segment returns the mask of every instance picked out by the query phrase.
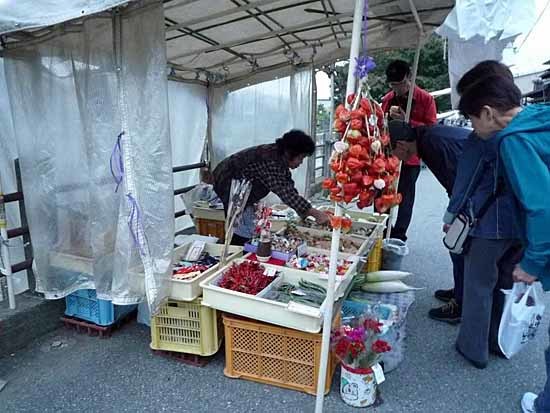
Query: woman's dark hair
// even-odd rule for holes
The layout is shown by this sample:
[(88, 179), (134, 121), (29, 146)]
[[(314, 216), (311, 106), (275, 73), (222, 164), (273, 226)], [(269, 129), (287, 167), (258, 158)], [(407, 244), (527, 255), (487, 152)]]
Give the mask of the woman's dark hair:
[(495, 75), (501, 76), (509, 79), (513, 82), (513, 74), (507, 66), (495, 60), (486, 60), (479, 63), (464, 74), (456, 85), (457, 94), (461, 95), (472, 85), (485, 77)]
[(406, 61), (400, 60), (395, 60), (390, 62), (386, 69), (386, 76), (387, 82), (399, 82), (403, 80), (407, 76), (411, 74), (410, 65)]
[(310, 157), (315, 151), (315, 143), (311, 137), (311, 136), (300, 130), (294, 129), (286, 133), (280, 138), (275, 141), (277, 148), (280, 154), (287, 154), (291, 159), (303, 154)]
[(489, 106), (501, 112), (505, 112), (509, 110), (520, 106), (522, 96), (521, 92), (511, 79), (497, 75), (493, 75), (482, 78), (468, 87), (463, 93), (459, 103), (459, 111), (465, 116), (479, 116), (484, 106)]

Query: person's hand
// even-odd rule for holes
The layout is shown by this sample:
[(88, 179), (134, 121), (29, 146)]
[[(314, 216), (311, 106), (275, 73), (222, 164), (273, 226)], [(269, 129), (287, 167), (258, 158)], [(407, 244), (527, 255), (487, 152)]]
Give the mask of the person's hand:
[(330, 217), (326, 212), (313, 208), (311, 208), (308, 212), (308, 214), (314, 217), (316, 221), (317, 224), (322, 225), (329, 223), (330, 219)]
[(401, 108), (398, 106), (391, 106), (389, 113), (389, 115), (392, 119), (399, 120), (404, 120), (405, 118), (405, 113), (402, 108)]
[(448, 224), (444, 224), (442, 230), (445, 233), (447, 233), (450, 227), (450, 225)]
[(524, 282), (524, 283), (529, 285), (537, 281), (537, 277), (534, 276), (528, 273), (521, 269), (520, 265), (519, 264), (515, 266), (515, 267), (512, 274), (514, 282)]

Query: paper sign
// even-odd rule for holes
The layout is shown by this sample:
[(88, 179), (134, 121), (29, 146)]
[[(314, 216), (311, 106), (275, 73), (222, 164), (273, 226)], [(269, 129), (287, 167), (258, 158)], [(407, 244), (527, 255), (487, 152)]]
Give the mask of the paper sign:
[(205, 247), (205, 242), (201, 241), (194, 241), (187, 253), (185, 259), (188, 261), (198, 261)]
[(301, 244), (297, 247), (297, 255), (300, 257), (307, 254), (307, 244), (305, 243)]
[(264, 275), (271, 277), (275, 277), (277, 273), (277, 270), (275, 268), (267, 267), (264, 272)]
[(385, 378), (382, 367), (378, 363), (371, 367), (372, 371), (373, 370), (375, 378), (376, 383), (379, 384), (383, 383), (385, 380)]

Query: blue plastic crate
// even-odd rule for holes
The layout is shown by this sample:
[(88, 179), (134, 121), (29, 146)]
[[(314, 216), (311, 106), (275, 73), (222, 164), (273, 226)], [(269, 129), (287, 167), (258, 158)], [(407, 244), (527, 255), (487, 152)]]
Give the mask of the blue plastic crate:
[(95, 290), (91, 289), (85, 289), (74, 292), (66, 297), (66, 308), (65, 315), (78, 318), (103, 326), (107, 326), (112, 324), (130, 312), (137, 308), (137, 305), (115, 305), (109, 300), (98, 299)]

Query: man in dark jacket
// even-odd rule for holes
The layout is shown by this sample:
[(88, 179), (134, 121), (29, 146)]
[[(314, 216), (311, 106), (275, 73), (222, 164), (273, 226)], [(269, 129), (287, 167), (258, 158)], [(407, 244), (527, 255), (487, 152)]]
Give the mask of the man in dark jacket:
[[(470, 134), (469, 130), (462, 128), (439, 125), (413, 128), (399, 121), (391, 121), (389, 125), (390, 135), (392, 140), (393, 154), (403, 161), (413, 156), (417, 156), (421, 158), (450, 197), (455, 183), (458, 160), (462, 153), (464, 145)], [(443, 301), (450, 301), (461, 309), (462, 301), (464, 270), (464, 256), (450, 253), (453, 266), (454, 290), (436, 290), (435, 297)], [(431, 318), (457, 324), (460, 320), (460, 312), (448, 312), (449, 304), (430, 310), (429, 314)]]
[(273, 144), (261, 145), (245, 149), (223, 160), (213, 171), (214, 183), (214, 190), (223, 202), (225, 210), (227, 211), (232, 180), (244, 178), (251, 181), (252, 189), (247, 204), (247, 208), (243, 214), (242, 224), (235, 231), (232, 242), (233, 245), (243, 245), (251, 238), (254, 227), (254, 220), (253, 205), (272, 192), (276, 194), (287, 205), (296, 211), (298, 215), (302, 217), (312, 216), (321, 224), (328, 223), (329, 217), (325, 212), (312, 208), (311, 204), (297, 192), (290, 170), (298, 168), (306, 156), (311, 156), (315, 151), (315, 143), (310, 136), (299, 130), (292, 130), (286, 133)]

